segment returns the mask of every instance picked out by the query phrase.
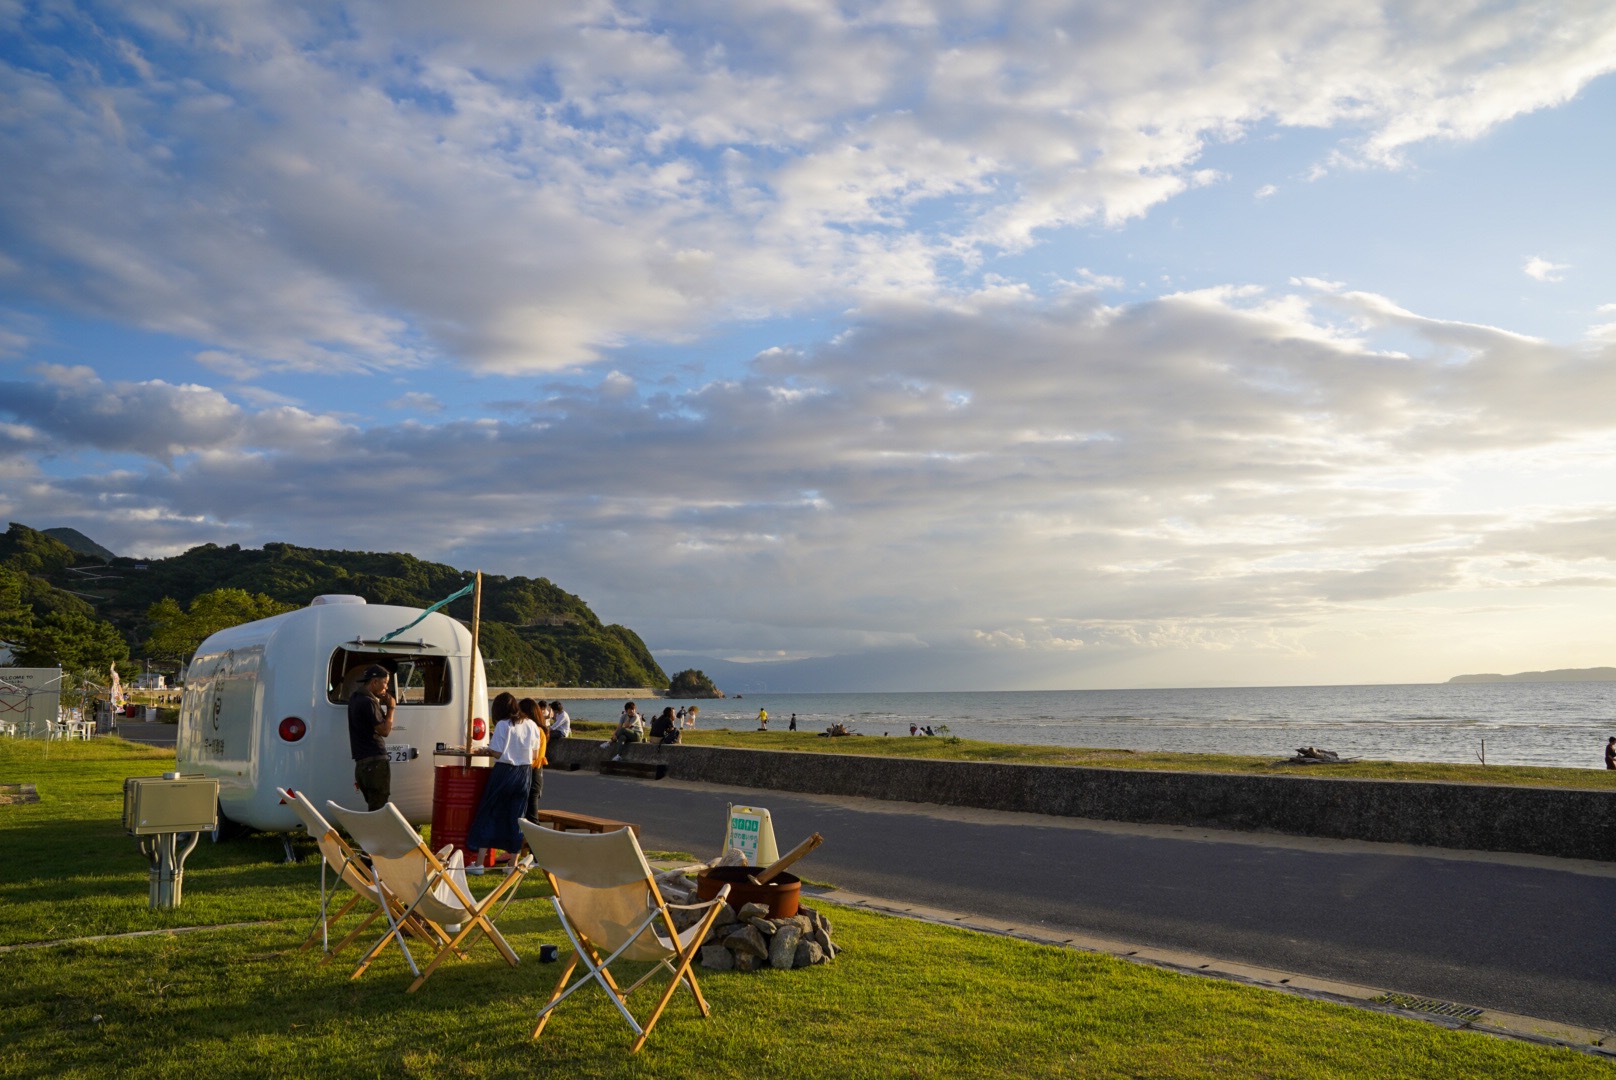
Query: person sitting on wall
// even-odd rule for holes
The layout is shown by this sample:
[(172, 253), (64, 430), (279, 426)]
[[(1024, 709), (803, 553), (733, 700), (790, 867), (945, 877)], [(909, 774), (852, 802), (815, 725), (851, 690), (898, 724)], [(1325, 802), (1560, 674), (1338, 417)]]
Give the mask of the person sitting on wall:
[(662, 711), (650, 724), (649, 733), (650, 740), (663, 741), (676, 726), (676, 722), (673, 707), (665, 707)]
[[(639, 713), (635, 702), (631, 701), (625, 703), (617, 728), (609, 740), (601, 744), (602, 748), (610, 748), (617, 750), (630, 743), (639, 742), (645, 737), (646, 730), (643, 716)], [(620, 755), (614, 752), (614, 760)]]
[(351, 752), (354, 760), (355, 783), (364, 798), (369, 811), (379, 810), (390, 801), (390, 764), (385, 739), (393, 730), (396, 702), (389, 690), (389, 671), (380, 665), (372, 664), (364, 671), (362, 685), (351, 695), (348, 706), (348, 721)]

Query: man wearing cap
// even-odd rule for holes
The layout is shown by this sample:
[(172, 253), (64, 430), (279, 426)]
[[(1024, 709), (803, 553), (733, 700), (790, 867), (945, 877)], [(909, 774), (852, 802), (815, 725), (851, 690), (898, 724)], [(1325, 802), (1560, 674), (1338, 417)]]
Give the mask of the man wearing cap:
[(390, 801), (390, 767), (385, 739), (393, 729), (396, 702), (389, 690), (389, 673), (383, 666), (372, 664), (363, 672), (363, 684), (351, 696), (348, 707), (348, 721), (351, 750), (355, 765), (355, 781), (370, 811), (379, 810)]

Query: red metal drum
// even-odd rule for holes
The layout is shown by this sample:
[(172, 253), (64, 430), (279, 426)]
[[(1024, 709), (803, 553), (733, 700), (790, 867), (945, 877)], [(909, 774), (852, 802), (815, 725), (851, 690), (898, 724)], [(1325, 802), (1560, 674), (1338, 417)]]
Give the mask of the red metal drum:
[(430, 844), (434, 852), (449, 843), (464, 852), (466, 837), (490, 775), (491, 769), (472, 767), (462, 764), (437, 764), (434, 769), (434, 786)]

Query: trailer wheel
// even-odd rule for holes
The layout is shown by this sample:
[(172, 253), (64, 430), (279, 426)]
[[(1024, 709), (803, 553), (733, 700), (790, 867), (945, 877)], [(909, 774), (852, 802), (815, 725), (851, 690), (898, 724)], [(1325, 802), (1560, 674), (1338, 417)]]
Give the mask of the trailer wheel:
[(246, 826), (228, 817), (220, 807), (217, 813), (217, 822), (210, 835), (213, 843), (222, 843), (236, 838), (249, 831)]

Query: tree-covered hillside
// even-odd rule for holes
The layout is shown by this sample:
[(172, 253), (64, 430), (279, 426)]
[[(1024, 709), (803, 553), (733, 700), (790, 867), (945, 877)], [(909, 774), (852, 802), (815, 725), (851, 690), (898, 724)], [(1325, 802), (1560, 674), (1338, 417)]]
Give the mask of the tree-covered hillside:
[[(371, 553), (312, 549), (271, 542), (259, 550), (207, 544), (167, 559), (98, 558), (76, 552), (42, 532), (14, 523), (0, 541), (0, 564), (20, 594), (21, 603), (39, 616), (58, 611), (111, 621), (139, 660), (152, 634), (151, 609), (166, 599), (185, 609), (199, 596), (221, 589), (237, 589), (301, 607), (320, 594), (349, 592), (369, 602), (426, 608), (470, 582), (473, 573), (401, 553)], [(489, 681), (497, 685), (620, 686), (666, 687), (668, 679), (637, 634), (623, 625), (604, 625), (583, 601), (547, 580), (483, 575), (482, 651), (490, 663)], [(473, 607), (469, 596), (448, 606), (448, 614), (469, 624)]]

